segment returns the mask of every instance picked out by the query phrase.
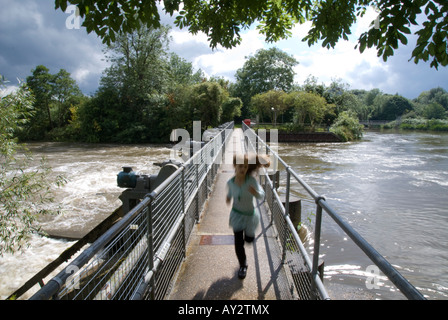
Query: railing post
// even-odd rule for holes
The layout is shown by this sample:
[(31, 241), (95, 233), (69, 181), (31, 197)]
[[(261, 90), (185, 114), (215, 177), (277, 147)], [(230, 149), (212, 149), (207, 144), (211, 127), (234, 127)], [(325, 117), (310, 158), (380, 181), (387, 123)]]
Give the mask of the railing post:
[[(286, 168), (287, 175), (286, 188), (285, 207), (285, 215), (284, 219), (285, 221), (285, 225), (287, 225), (287, 218), (289, 215), (289, 208), (290, 188), (290, 174), (289, 167)], [(285, 236), (283, 247), (282, 260), (282, 264), (284, 264), (286, 257), (286, 248), (289, 235), (290, 234), (286, 231), (289, 230), (286, 228)]]
[(199, 164), (194, 164), (195, 169), (196, 183), (196, 194), (195, 198), (196, 206), (196, 210), (195, 214), (196, 222), (199, 223), (199, 168), (198, 170)]
[(317, 206), (316, 209), (315, 231), (314, 234), (314, 245), (313, 262), (311, 274), (311, 298), (316, 299), (315, 292), (315, 287), (316, 289), (315, 281), (317, 274), (318, 270), (319, 258), (320, 244), (321, 232), (322, 212), (322, 208), (318, 202), (325, 199), (320, 196), (315, 201)]
[[(152, 211), (152, 206), (153, 200), (152, 200), (147, 207), (147, 236), (148, 258), (148, 270), (151, 272), (154, 268), (154, 258), (153, 237), (153, 232)], [(151, 292), (150, 294), (151, 300), (155, 300), (155, 286), (154, 277), (151, 277), (150, 284)]]
[[(181, 191), (182, 211), (185, 215), (186, 216), (185, 194), (185, 167), (184, 165), (181, 175)], [(186, 226), (185, 219), (184, 217), (183, 234), (183, 253), (184, 259), (186, 256)]]

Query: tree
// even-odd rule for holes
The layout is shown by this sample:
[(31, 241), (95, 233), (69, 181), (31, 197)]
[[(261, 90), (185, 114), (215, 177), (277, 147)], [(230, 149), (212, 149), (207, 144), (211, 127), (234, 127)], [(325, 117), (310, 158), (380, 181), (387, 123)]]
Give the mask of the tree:
[(288, 92), (293, 86), (295, 73), (293, 67), (298, 64), (295, 58), (277, 48), (272, 48), (267, 50), (265, 49), (258, 50), (254, 56), (246, 57), (247, 59), (243, 67), (237, 70), (236, 75), (236, 83), (233, 91), (235, 96), (240, 97), (246, 110), (246, 115), (243, 111), (243, 116), (247, 116), (247, 108), (250, 104), (250, 100), (253, 96), (273, 90)]
[(444, 108), (439, 104), (435, 102), (433, 102), (426, 106), (423, 112), (426, 119), (445, 119), (446, 117), (446, 112)]
[(70, 73), (63, 69), (59, 69), (61, 70), (54, 76), (52, 90), (52, 98), (56, 104), (55, 113), (55, 117), (53, 117), (56, 123), (56, 126), (61, 127), (65, 126), (67, 124), (70, 117), (70, 107), (74, 104), (79, 104), (79, 99), (83, 96), (75, 80), (70, 77)]
[(377, 96), (382, 95), (381, 91), (377, 88), (371, 90), (366, 94), (365, 99), (365, 104), (370, 107), (371, 106), (374, 104), (374, 101)]
[(167, 26), (161, 26), (157, 29), (143, 26), (130, 33), (119, 32), (113, 43), (108, 47), (107, 52), (112, 65), (107, 71), (107, 85), (115, 87), (119, 89), (122, 100), (128, 110), (138, 118), (133, 120), (139, 120), (146, 105), (145, 100), (148, 93), (165, 91), (167, 84), (167, 51), (169, 40), (168, 36), (170, 28)]
[[(353, 25), (372, 5), (379, 11), (377, 22), (372, 22), (371, 29), (362, 34), (358, 40), (359, 49), (362, 53), (367, 48), (376, 48), (378, 56), (382, 56), (384, 60), (393, 55), (400, 43), (406, 45), (413, 26), (418, 40), (412, 54), (415, 64), (422, 60), (427, 61), (432, 58), (431, 67), (448, 66), (448, 52), (447, 48), (448, 36), (447, 2), (440, 0), (423, 0), (411, 1), (389, 0), (347, 0), (343, 1), (275, 0), (258, 1), (248, 0), (216, 0), (212, 1), (202, 0), (163, 0), (164, 11), (171, 15), (175, 14), (177, 26), (188, 29), (192, 34), (203, 32), (207, 35), (212, 48), (222, 45), (227, 48), (233, 47), (241, 43), (240, 32), (255, 23), (259, 24), (257, 28), (265, 35), (268, 42), (274, 42), (291, 36), (291, 30), (295, 24), (311, 21), (312, 26), (304, 40), (311, 46), (321, 41), (323, 47), (333, 48), (340, 39), (348, 39)], [(84, 20), (83, 24), (89, 33), (94, 32), (107, 43), (114, 42), (118, 31), (129, 33), (139, 28), (141, 22), (149, 27), (160, 27), (160, 17), (156, 1), (120, 0), (111, 2), (95, 0), (55, 0), (55, 7), (65, 11), (69, 4), (77, 5), (81, 16)]]
[(92, 102), (85, 104), (80, 112), (81, 123), (85, 121), (81, 127), (84, 136), (88, 136), (90, 141), (106, 141), (132, 143), (159, 140), (157, 133), (162, 124), (159, 119), (161, 106), (165, 106), (165, 99), (164, 95), (173, 84), (176, 79), (176, 71), (168, 66), (168, 56), (167, 51), (169, 40), (169, 27), (163, 26), (157, 29), (143, 26), (129, 34), (123, 33), (117, 34), (115, 41), (107, 49), (108, 58), (111, 62), (111, 66), (106, 71), (100, 82), (100, 87)]
[(26, 124), (24, 131), (20, 133), (19, 137), (24, 140), (28, 139), (33, 140), (38, 140), (46, 138), (53, 129), (61, 128), (68, 124), (70, 117), (70, 107), (79, 104), (83, 96), (75, 81), (66, 70), (62, 69), (56, 74), (51, 74), (48, 68), (42, 65), (38, 65), (32, 72), (32, 76), (27, 77), (27, 83), (32, 92), (35, 97), (33, 115)]
[(202, 70), (197, 70), (199, 71), (194, 72), (192, 63), (187, 61), (176, 54), (171, 52), (168, 65), (168, 72), (173, 85), (192, 85), (201, 82), (204, 77)]
[(277, 123), (277, 117), (281, 115), (285, 112), (287, 106), (284, 101), (286, 94), (284, 91), (276, 90), (271, 90), (261, 94), (254, 95), (251, 100), (252, 113), (260, 115), (260, 121), (263, 121), (263, 118), (267, 116), (270, 118), (272, 123)]
[(192, 94), (190, 98), (190, 106), (193, 112), (193, 119), (200, 120), (204, 131), (209, 126), (216, 127), (220, 124), (222, 112), (222, 103), (225, 101), (226, 95), (221, 86), (216, 82), (203, 82), (192, 87)]
[(294, 116), (294, 121), (296, 125), (301, 126), (305, 123), (307, 118), (312, 127), (313, 126), (322, 122), (327, 114), (332, 114), (333, 112), (334, 105), (328, 104), (326, 100), (318, 94), (310, 92), (305, 92), (293, 92), (289, 93), (285, 100), (286, 104), (290, 107), (292, 107), (295, 109)]
[[(19, 89), (15, 92), (0, 98), (0, 255), (7, 252), (14, 253), (29, 243), (29, 235), (39, 229), (37, 220), (40, 216), (52, 213), (54, 211), (48, 208), (48, 204), (53, 201), (52, 189), (53, 183), (60, 186), (65, 181), (62, 176), (58, 176), (55, 181), (50, 182), (48, 178), (51, 170), (45, 163), (44, 159), (36, 166), (31, 155), (23, 145), (18, 144), (15, 138), (22, 125), (26, 122), (32, 114), (33, 104), (33, 97), (31, 92), (22, 84)], [(34, 170), (25, 170), (33, 166)]]
[(381, 107), (380, 113), (377, 117), (381, 120), (393, 120), (412, 110), (413, 108), (409, 100), (399, 95), (395, 95), (387, 98), (384, 102)]
[(226, 99), (222, 105), (222, 111), (221, 122), (226, 122), (233, 121), (235, 117), (237, 117), (241, 116), (241, 114), (242, 102), (240, 98), (231, 98), (231, 97)]
[(49, 69), (42, 65), (38, 65), (33, 71), (31, 76), (27, 77), (26, 82), (33, 93), (35, 98), (34, 105), (34, 113), (33, 120), (28, 125), (28, 129), (26, 135), (28, 137), (33, 137), (36, 139), (41, 139), (45, 137), (46, 132), (53, 128), (53, 123), (50, 109), (50, 105), (52, 97), (52, 89), (54, 78), (54, 76), (50, 74)]
[(305, 92), (297, 91), (292, 91), (285, 96), (284, 101), (287, 108), (293, 110), (293, 122), (297, 125), (301, 127), (304, 125), (306, 117), (308, 113), (307, 105), (301, 103), (301, 97), (304, 93)]
[(421, 93), (417, 99), (417, 102), (420, 103), (425, 104), (436, 103), (440, 105), (446, 109), (444, 110), (448, 110), (448, 92), (444, 89), (440, 87), (436, 88), (434, 88), (428, 91), (425, 91)]
[(303, 91), (317, 94), (323, 97), (326, 89), (325, 85), (323, 83), (319, 84), (318, 83), (318, 78), (314, 76), (310, 75), (309, 75), (307, 79), (305, 81), (303, 87)]
[(121, 119), (129, 117), (125, 111), (121, 106), (119, 92), (116, 88), (108, 86), (101, 86), (93, 98), (80, 105), (76, 112), (76, 117), (74, 125), (80, 129), (78, 134), (81, 140), (92, 143), (105, 142), (118, 142), (117, 136), (117, 132), (119, 132), (119, 126)]

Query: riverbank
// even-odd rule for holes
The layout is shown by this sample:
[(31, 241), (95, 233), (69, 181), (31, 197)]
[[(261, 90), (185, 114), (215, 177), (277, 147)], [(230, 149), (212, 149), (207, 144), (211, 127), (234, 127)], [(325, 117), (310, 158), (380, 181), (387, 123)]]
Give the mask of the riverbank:
[(388, 123), (381, 126), (382, 129), (398, 129), (412, 131), (439, 132), (448, 132), (448, 120), (433, 119), (413, 118), (408, 119), (400, 120), (393, 121)]

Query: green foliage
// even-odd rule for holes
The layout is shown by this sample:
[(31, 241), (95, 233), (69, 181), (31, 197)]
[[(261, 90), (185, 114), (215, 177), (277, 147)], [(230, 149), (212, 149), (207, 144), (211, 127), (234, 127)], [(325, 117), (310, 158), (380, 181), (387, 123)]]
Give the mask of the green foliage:
[[(76, 110), (76, 116), (71, 118), (74, 120), (70, 124), (78, 129), (78, 136), (80, 140), (92, 143), (105, 142), (113, 142), (115, 134), (119, 127), (119, 121), (127, 118), (127, 114), (120, 105), (119, 100), (119, 93), (116, 88), (102, 87), (94, 97), (79, 106)], [(123, 113), (120, 112), (122, 109)]]
[(203, 72), (200, 70), (194, 72), (192, 64), (188, 62), (174, 53), (171, 53), (168, 64), (168, 74), (172, 85), (193, 85), (201, 82), (204, 78)]
[(444, 108), (444, 107), (437, 103), (434, 102), (430, 104), (426, 106), (426, 107), (424, 110), (424, 114), (425, 118), (430, 119), (442, 119), (446, 118), (446, 112)]
[(240, 117), (241, 115), (242, 102), (240, 98), (228, 98), (222, 105), (222, 111), (221, 122), (225, 123), (226, 122), (233, 121), (235, 117)]
[(39, 229), (37, 222), (38, 217), (54, 212), (47, 205), (53, 201), (52, 190), (53, 184), (60, 185), (66, 180), (59, 175), (53, 183), (47, 180), (51, 171), (43, 158), (37, 166), (32, 156), (23, 145), (18, 144), (15, 138), (22, 125), (26, 124), (32, 113), (34, 99), (29, 89), (22, 85), (17, 91), (0, 98), (0, 255), (6, 252), (14, 253), (28, 243), (30, 234)]
[[(62, 69), (56, 74), (50, 74), (49, 69), (42, 65), (38, 65), (32, 72), (32, 76), (27, 77), (27, 83), (36, 98), (34, 104), (34, 112), (28, 123), (23, 128), (24, 130), (20, 133), (19, 138), (23, 140), (41, 140), (58, 136), (64, 131), (64, 127), (69, 123), (71, 113), (70, 108), (74, 105), (78, 105), (83, 98), (83, 96), (75, 81), (66, 70)], [(57, 132), (51, 133), (52, 129)]]
[[(310, 46), (320, 42), (323, 47), (333, 48), (340, 39), (347, 40), (351, 32), (351, 28), (358, 18), (363, 16), (369, 7), (374, 6), (379, 12), (377, 23), (372, 22), (372, 27), (358, 38), (359, 51), (364, 52), (366, 48), (376, 48), (378, 54), (386, 61), (400, 45), (407, 45), (409, 36), (414, 28), (417, 40), (412, 56), (415, 62), (432, 60), (431, 67), (448, 66), (448, 21), (446, 17), (448, 6), (447, 1), (435, 0), (402, 1), (398, 0), (357, 0), (335, 1), (285, 0), (267, 0), (263, 1), (243, 0), (217, 0), (213, 1), (199, 0), (163, 0), (164, 10), (171, 15), (176, 14), (176, 25), (182, 28), (187, 28), (192, 35), (204, 31), (213, 49), (220, 45), (226, 48), (231, 48), (241, 43), (240, 31), (248, 28), (255, 22), (268, 43), (291, 37), (291, 30), (295, 24), (311, 21), (312, 27), (303, 41), (307, 41)], [(124, 0), (112, 1), (86, 0), (55, 0), (55, 7), (65, 11), (69, 3), (77, 6), (84, 20), (83, 24), (89, 33), (94, 32), (108, 44), (114, 43), (119, 33), (132, 33), (142, 25), (155, 28), (160, 27), (160, 18), (156, 1)], [(424, 17), (422, 25), (417, 21)]]
[(391, 129), (398, 128), (402, 130), (408, 130), (431, 131), (441, 131), (445, 132), (448, 131), (448, 120), (432, 119), (427, 119), (420, 117), (415, 118), (407, 118), (400, 121), (394, 121), (387, 124), (382, 127), (385, 129)]
[(258, 50), (254, 56), (247, 57), (243, 67), (237, 70), (235, 77), (236, 83), (232, 91), (235, 97), (240, 97), (243, 103), (243, 117), (248, 116), (249, 112), (248, 108), (250, 104), (251, 98), (257, 94), (265, 93), (271, 90), (283, 91), (287, 92), (291, 90), (293, 86), (295, 73), (293, 67), (298, 64), (297, 60), (291, 56), (277, 48), (272, 48), (267, 50), (265, 49)]
[(439, 88), (434, 88), (428, 91), (422, 92), (416, 100), (416, 103), (424, 105), (427, 105), (432, 103), (436, 103), (440, 105), (446, 110), (448, 110), (448, 93), (445, 89), (438, 87)]
[(226, 98), (226, 94), (220, 85), (216, 82), (204, 82), (193, 86), (190, 101), (191, 107), (193, 111), (193, 119), (200, 120), (203, 127), (206, 128), (209, 126), (216, 127), (221, 123), (222, 105)]
[(45, 133), (53, 127), (53, 123), (50, 110), (50, 102), (52, 98), (52, 87), (53, 77), (45, 66), (39, 65), (32, 72), (32, 76), (28, 77), (26, 80), (29, 87), (32, 91), (35, 97), (34, 112), (33, 120), (29, 122), (25, 131), (24, 132), (25, 136), (22, 138), (26, 139), (30, 137), (37, 139), (42, 139), (45, 137)]
[(277, 117), (281, 116), (286, 110), (287, 106), (285, 102), (285, 98), (286, 94), (284, 91), (276, 90), (271, 90), (261, 94), (254, 95), (251, 100), (251, 112), (260, 116), (260, 120), (269, 117), (272, 123), (277, 123)]
[[(126, 143), (154, 142), (155, 143), (168, 142), (172, 130), (178, 128), (191, 129), (193, 120), (201, 120), (204, 126), (217, 126), (222, 121), (223, 109), (226, 113), (224, 118), (228, 121), (241, 114), (241, 99), (230, 97), (228, 90), (228, 81), (219, 78), (205, 81), (201, 70), (194, 72), (192, 64), (173, 53), (168, 55), (169, 27), (163, 26), (157, 29), (143, 26), (129, 34), (117, 33), (115, 40), (106, 50), (107, 57), (111, 62), (111, 66), (105, 70), (98, 90), (92, 98), (79, 95), (76, 84), (63, 69), (57, 75), (51, 75), (46, 67), (40, 65), (33, 71), (33, 75), (28, 78), (36, 95), (35, 109), (31, 123), (37, 127), (27, 124), (27, 134), (22, 135), (22, 139), (29, 139), (31, 132), (40, 132), (34, 137), (41, 139), (80, 141), (95, 143), (109, 142)], [(40, 124), (35, 119), (41, 119)]]
[(333, 115), (334, 110), (334, 105), (328, 103), (326, 99), (316, 93), (312, 92), (298, 91), (294, 91), (285, 96), (285, 103), (289, 108), (293, 108), (294, 112), (294, 124), (299, 127), (304, 125), (307, 122), (313, 127), (322, 123), (326, 115)]
[(388, 120), (393, 120), (412, 110), (412, 106), (408, 99), (398, 95), (388, 97), (382, 105), (380, 112), (377, 116), (379, 119)]
[(334, 133), (343, 141), (349, 141), (358, 140), (362, 138), (363, 132), (363, 126), (360, 124), (356, 114), (351, 112), (345, 111), (340, 113), (334, 124), (330, 127), (330, 131)]

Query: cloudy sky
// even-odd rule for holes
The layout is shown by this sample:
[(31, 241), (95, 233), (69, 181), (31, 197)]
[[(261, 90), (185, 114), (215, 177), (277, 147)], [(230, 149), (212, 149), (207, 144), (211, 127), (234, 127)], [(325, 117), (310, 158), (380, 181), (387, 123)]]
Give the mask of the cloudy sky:
[[(359, 35), (368, 29), (376, 15), (373, 10), (352, 28), (353, 36), (347, 41), (341, 41), (335, 49), (329, 50), (318, 45), (311, 47), (301, 41), (310, 26), (307, 24), (294, 27), (292, 38), (273, 44), (266, 44), (263, 37), (254, 28), (246, 31), (241, 45), (231, 50), (220, 48), (214, 50), (210, 49), (205, 35), (192, 36), (187, 31), (175, 28), (170, 17), (162, 17), (162, 23), (172, 25), (170, 49), (192, 63), (196, 69), (201, 69), (209, 76), (214, 75), (233, 80), (236, 70), (242, 67), (246, 57), (254, 54), (259, 49), (275, 46), (292, 55), (300, 62), (296, 70), (296, 82), (301, 85), (309, 75), (313, 75), (327, 85), (334, 79), (341, 79), (353, 89), (369, 89), (378, 88), (385, 93), (393, 94), (398, 93), (410, 99), (415, 98), (422, 92), (439, 86), (448, 90), (448, 69), (440, 66), (438, 71), (429, 67), (429, 63), (420, 63), (416, 65), (410, 59), (415, 39), (409, 39), (410, 46), (400, 48), (386, 64), (377, 56), (374, 50), (366, 50), (362, 55), (354, 48)], [(96, 90), (103, 71), (109, 65), (104, 60), (102, 41), (95, 34), (87, 34), (84, 28), (69, 28), (74, 22), (71, 18), (71, 14), (54, 9), (54, 0), (0, 0), (0, 73), (10, 81), (8, 85), (17, 85), (17, 79), (25, 79), (37, 65), (43, 65), (50, 69), (50, 73), (56, 73), (61, 69), (68, 70), (85, 94), (93, 94)]]

